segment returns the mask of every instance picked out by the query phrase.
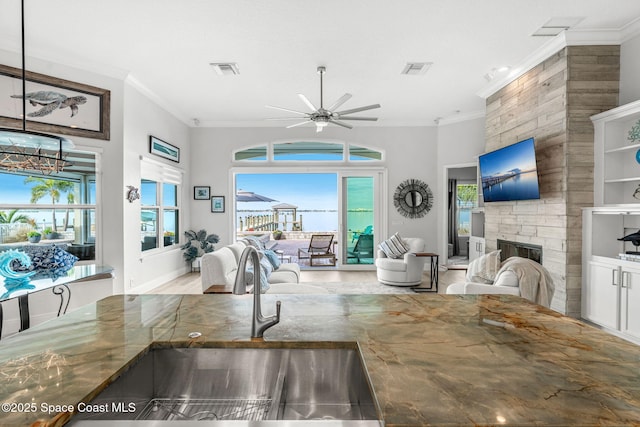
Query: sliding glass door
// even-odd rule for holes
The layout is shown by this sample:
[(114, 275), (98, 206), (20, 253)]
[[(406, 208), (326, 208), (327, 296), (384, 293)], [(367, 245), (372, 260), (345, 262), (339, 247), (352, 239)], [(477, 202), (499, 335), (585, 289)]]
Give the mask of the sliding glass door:
[(376, 243), (377, 241), (376, 234), (380, 229), (382, 211), (379, 205), (381, 200), (380, 193), (381, 172), (374, 172), (364, 173), (340, 173), (341, 185), (341, 250), (341, 264), (347, 266), (365, 266), (374, 264)]

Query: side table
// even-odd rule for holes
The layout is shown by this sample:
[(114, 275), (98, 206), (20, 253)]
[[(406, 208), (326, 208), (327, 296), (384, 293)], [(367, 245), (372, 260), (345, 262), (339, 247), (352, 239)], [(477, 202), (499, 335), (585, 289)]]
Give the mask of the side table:
[(439, 255), (435, 253), (424, 252), (415, 253), (416, 257), (430, 257), (430, 287), (411, 287), (414, 292), (438, 292), (438, 267)]

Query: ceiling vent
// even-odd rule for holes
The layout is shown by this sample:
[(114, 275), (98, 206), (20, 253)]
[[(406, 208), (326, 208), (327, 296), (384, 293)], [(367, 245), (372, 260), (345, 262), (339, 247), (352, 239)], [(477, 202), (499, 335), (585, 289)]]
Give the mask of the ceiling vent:
[(548, 36), (551, 37), (556, 36), (566, 30), (576, 25), (581, 22), (585, 18), (579, 17), (553, 17), (532, 34), (532, 36), (539, 37), (544, 37)]
[(427, 71), (433, 64), (432, 62), (411, 62), (406, 64), (406, 65), (400, 74), (411, 75), (424, 75)]
[(236, 75), (240, 74), (239, 69), (236, 63), (209, 63), (211, 65), (218, 75), (222, 75), (226, 76), (231, 75)]

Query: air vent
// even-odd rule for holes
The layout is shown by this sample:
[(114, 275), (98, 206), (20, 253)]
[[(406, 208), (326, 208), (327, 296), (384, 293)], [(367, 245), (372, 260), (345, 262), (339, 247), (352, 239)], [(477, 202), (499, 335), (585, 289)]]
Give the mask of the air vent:
[(581, 22), (585, 18), (579, 17), (553, 17), (532, 34), (532, 36), (539, 37), (543, 37), (547, 36), (552, 37), (557, 35)]
[(236, 75), (240, 74), (239, 69), (236, 63), (209, 63), (211, 65), (218, 75)]
[(433, 64), (432, 62), (423, 62), (419, 63), (415, 62), (413, 63), (407, 63), (403, 70), (402, 70), (401, 74), (410, 75), (421, 75), (426, 73), (427, 71)]

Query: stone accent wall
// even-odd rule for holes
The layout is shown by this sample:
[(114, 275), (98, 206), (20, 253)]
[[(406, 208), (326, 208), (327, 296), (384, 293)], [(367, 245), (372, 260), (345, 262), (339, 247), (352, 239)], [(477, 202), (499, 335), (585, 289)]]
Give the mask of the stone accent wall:
[(593, 205), (593, 127), (590, 120), (591, 115), (610, 109), (618, 105), (620, 46), (571, 46), (563, 49), (487, 99), (486, 140), (486, 151), (491, 151), (531, 137), (535, 140), (541, 200), (485, 203), (485, 234), (487, 251), (496, 250), (497, 239), (536, 244), (543, 246), (543, 265), (551, 272), (556, 288), (552, 305), (553, 310), (576, 317), (580, 316), (581, 282), (581, 207)]

